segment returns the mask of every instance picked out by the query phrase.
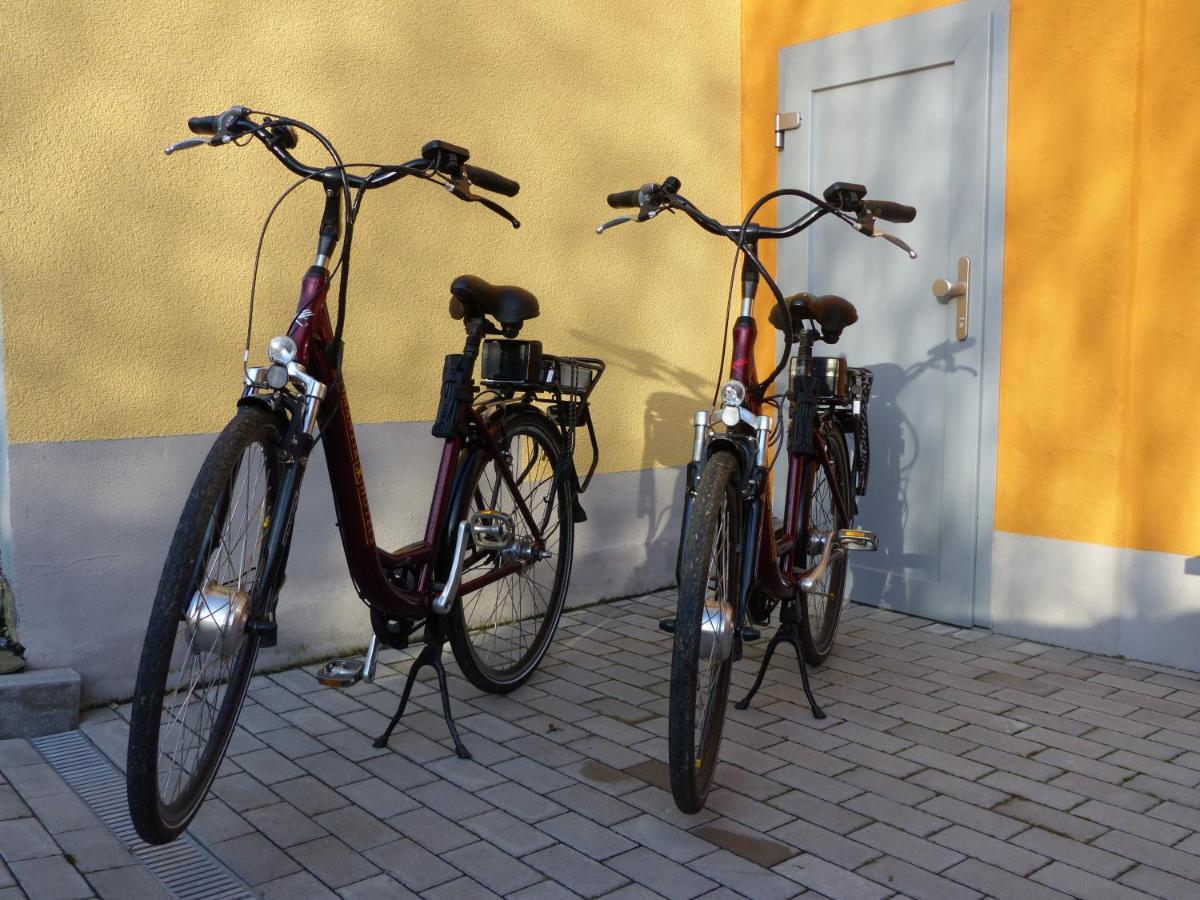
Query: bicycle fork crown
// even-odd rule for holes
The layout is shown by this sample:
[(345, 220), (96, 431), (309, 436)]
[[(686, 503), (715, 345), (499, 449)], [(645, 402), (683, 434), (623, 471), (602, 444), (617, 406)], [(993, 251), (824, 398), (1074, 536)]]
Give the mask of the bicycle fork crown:
[(185, 619), (191, 639), (191, 653), (198, 655), (208, 655), (214, 651), (221, 657), (227, 656), (236, 649), (241, 640), (250, 613), (250, 598), (247, 592), (209, 580), (193, 596), (185, 613)]

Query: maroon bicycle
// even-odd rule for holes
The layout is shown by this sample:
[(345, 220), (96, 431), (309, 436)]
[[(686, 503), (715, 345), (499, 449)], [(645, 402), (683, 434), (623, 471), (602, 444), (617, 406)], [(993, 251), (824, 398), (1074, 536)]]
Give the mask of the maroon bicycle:
[[(245, 145), (256, 139), (300, 179), (285, 192), (312, 181), (325, 196), (314, 261), (303, 277), (298, 307), (286, 334), (270, 340), (267, 365), (247, 368), (236, 414), (216, 439), (193, 485), (168, 553), (143, 646), (132, 709), (127, 771), (129, 808), (138, 833), (151, 844), (171, 841), (189, 825), (214, 778), (236, 724), (259, 649), (277, 642), (276, 609), (284, 579), (301, 484), (311, 452), (322, 441), (344, 550), (354, 588), (369, 608), (373, 633), (365, 660), (336, 660), (321, 671), (322, 682), (342, 686), (373, 678), (379, 647), (404, 648), (419, 628), (425, 644), (411, 669), (395, 715), (375, 746), (383, 746), (404, 712), (417, 672), (428, 664), (437, 674), (445, 718), (458, 756), (470, 758), (453, 723), (441, 655), (447, 640), (464, 675), (482, 691), (511, 692), (531, 675), (545, 654), (561, 615), (571, 570), (574, 526), (586, 518), (578, 499), (592, 478), (599, 454), (587, 399), (605, 369), (601, 360), (544, 354), (539, 341), (516, 339), (524, 323), (540, 314), (537, 298), (525, 290), (464, 275), (451, 283), (450, 315), (465, 324), (463, 352), (446, 356), (434, 435), (445, 440), (423, 539), (389, 553), (377, 545), (342, 370), (346, 293), (354, 222), (366, 192), (408, 177), (433, 182), (463, 201), (478, 202), (519, 228), (512, 214), (474, 189), (515, 196), (518, 183), (470, 163), (468, 150), (442, 141), (425, 144), (421, 157), (399, 165), (345, 165), (329, 140), (305, 123), (236, 106), (219, 115), (189, 119), (189, 129), (200, 136), (168, 147), (167, 154), (193, 146)], [(306, 166), (292, 155), (299, 132), (310, 134), (333, 159), (327, 167)], [(590, 467), (581, 479), (574, 464), (576, 430), (584, 427), (591, 445)], [(328, 295), (334, 276), (340, 277), (336, 320), (330, 317)], [(329, 267), (340, 239), (339, 261)]]
[[(877, 535), (853, 527), (857, 497), (865, 494), (869, 470), (868, 407), (872, 377), (868, 369), (849, 367), (844, 357), (813, 356), (814, 343), (834, 344), (858, 316), (853, 304), (843, 298), (802, 293), (786, 298), (758, 257), (759, 241), (792, 238), (828, 215), (867, 236), (886, 239), (916, 258), (904, 240), (880, 230), (876, 221), (911, 222), (917, 210), (902, 204), (866, 198), (866, 187), (841, 181), (828, 187), (821, 198), (795, 188), (771, 191), (753, 205), (740, 224), (723, 225), (679, 194), (680, 182), (674, 178), (608, 196), (609, 206), (638, 210), (602, 225), (598, 232), (628, 221), (648, 222), (665, 211), (683, 213), (704, 230), (734, 242), (741, 261), (742, 306), (733, 328), (730, 373), (713, 398), (713, 409), (696, 413), (677, 564), (678, 598), (676, 615), (658, 624), (673, 636), (668, 735), (668, 766), (674, 801), (684, 813), (696, 813), (704, 806), (716, 768), (734, 661), (742, 657), (743, 642), (758, 639), (778, 606), (779, 626), (768, 644), (751, 690), (736, 706), (744, 710), (760, 686), (775, 649), (786, 643), (796, 651), (805, 695), (816, 718), (824, 717), (811, 690), (806, 665), (822, 663), (832, 649), (845, 596), (848, 550), (876, 550)], [(752, 311), (761, 279), (777, 301), (768, 319), (783, 336), (783, 351), (778, 365), (760, 382), (753, 357), (758, 329)], [(777, 198), (793, 198), (813, 204), (793, 222), (776, 228), (753, 221), (763, 205)], [(780, 452), (786, 448), (787, 470), (783, 518), (773, 518), (769, 475)], [(789, 370), (785, 390), (772, 392), (785, 369)], [(763, 413), (773, 405), (775, 418)], [(785, 403), (788, 423), (782, 426)]]

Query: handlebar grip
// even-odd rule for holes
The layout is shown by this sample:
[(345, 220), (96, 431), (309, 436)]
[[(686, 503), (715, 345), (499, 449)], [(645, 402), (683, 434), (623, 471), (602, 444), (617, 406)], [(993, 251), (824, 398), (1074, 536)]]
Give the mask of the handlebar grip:
[(890, 201), (880, 200), (864, 200), (863, 205), (867, 212), (876, 217), (890, 222), (901, 223), (908, 223), (914, 220), (917, 212), (914, 207)]
[(188, 128), (193, 133), (203, 135), (214, 135), (217, 130), (217, 121), (220, 116), (212, 115), (210, 116), (204, 116), (192, 117), (188, 119)]
[(520, 189), (519, 183), (487, 169), (471, 165), (463, 164), (462, 169), (474, 186), (509, 197), (516, 196)]
[(636, 208), (640, 206), (640, 189), (636, 189), (620, 192), (612, 193), (607, 196), (607, 203), (612, 208)]

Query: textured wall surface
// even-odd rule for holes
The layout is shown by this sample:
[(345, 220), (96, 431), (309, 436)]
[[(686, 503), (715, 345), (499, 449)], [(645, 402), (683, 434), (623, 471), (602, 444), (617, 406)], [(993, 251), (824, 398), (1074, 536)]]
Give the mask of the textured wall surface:
[[(1187, 287), (1200, 276), (1200, 247), (1190, 224), (1191, 187), (1200, 182), (1200, 120), (1187, 114), (1200, 87), (1200, 6), (1190, 0), (1011, 0), (1006, 219), (998, 462), (995, 527), (1000, 531), (1186, 555), (1200, 553), (1200, 429), (1195, 426), (1194, 403), (1200, 392), (1200, 310)], [(783, 47), (946, 5), (945, 0), (743, 0), (743, 203), (748, 203), (776, 184), (772, 132), (776, 103), (777, 51)]]
[[(432, 419), (443, 355), (461, 345), (461, 327), (447, 317), (448, 283), (463, 271), (530, 288), (542, 301), (542, 317), (526, 328), (550, 352), (599, 354), (611, 365), (595, 404), (607, 471), (679, 464), (688, 454), (690, 416), (716, 374), (729, 256), (718, 242), (677, 221), (625, 227), (599, 238), (593, 227), (611, 216), (604, 194), (676, 173), (697, 203), (726, 218), (737, 214), (739, 187), (738, 0), (613, 0), (603, 3), (385, 2), (148, 4), (44, 3), (19, 2), (6, 9), (6, 52), (0, 56), (0, 161), (7, 176), (0, 188), (0, 259), (10, 439), (22, 443), (213, 432), (226, 422), (238, 380), (254, 241), (269, 204), (294, 179), (259, 146), (198, 149), (167, 159), (161, 147), (186, 135), (186, 117), (220, 111), (235, 102), (297, 116), (325, 131), (348, 161), (404, 161), (434, 136), (466, 145), (478, 163), (520, 180), (523, 192), (509, 204), (525, 225), (518, 232), (479, 207), (458, 203), (425, 183), (402, 183), (369, 197), (359, 222), (347, 337), (347, 377), (359, 421)], [(315, 242), (319, 202), (313, 189), (290, 197), (267, 238), (254, 350), (286, 325)], [(313, 141), (301, 142), (302, 159), (322, 159)]]

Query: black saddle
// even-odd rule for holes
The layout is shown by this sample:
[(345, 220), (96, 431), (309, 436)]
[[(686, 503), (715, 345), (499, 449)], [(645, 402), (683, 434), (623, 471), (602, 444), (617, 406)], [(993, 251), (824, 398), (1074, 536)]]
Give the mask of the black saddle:
[(483, 315), (489, 315), (503, 325), (515, 325), (539, 315), (539, 304), (537, 298), (530, 292), (516, 286), (498, 286), (472, 275), (462, 275), (454, 280), (451, 286), (450, 314), (454, 319), (479, 318)]
[[(828, 343), (836, 343), (845, 328), (857, 321), (858, 317), (856, 309), (850, 301), (835, 295), (814, 296), (805, 291), (786, 298), (791, 314), (794, 333), (799, 334), (803, 327), (803, 318), (811, 318), (820, 325), (823, 339)], [(778, 304), (772, 307), (769, 317), (770, 323), (779, 330), (785, 330), (786, 324), (783, 313)]]

